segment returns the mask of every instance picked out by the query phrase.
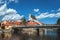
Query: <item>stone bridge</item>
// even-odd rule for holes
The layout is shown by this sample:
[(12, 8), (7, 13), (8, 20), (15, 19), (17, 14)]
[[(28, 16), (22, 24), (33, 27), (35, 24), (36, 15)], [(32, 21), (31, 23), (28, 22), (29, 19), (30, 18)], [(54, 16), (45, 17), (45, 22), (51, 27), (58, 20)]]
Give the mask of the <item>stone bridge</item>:
[[(18, 30), (21, 31), (21, 29), (25, 28), (29, 29), (27, 28), (35, 28), (37, 32), (37, 35), (39, 35), (39, 28), (45, 28), (50, 29), (55, 28), (60, 29), (60, 25), (52, 25), (48, 24), (50, 25), (42, 25), (30, 26), (16, 26), (15, 28), (15, 26), (11, 28), (16, 32), (18, 32)], [(45, 34), (47, 31), (48, 30), (45, 30)]]

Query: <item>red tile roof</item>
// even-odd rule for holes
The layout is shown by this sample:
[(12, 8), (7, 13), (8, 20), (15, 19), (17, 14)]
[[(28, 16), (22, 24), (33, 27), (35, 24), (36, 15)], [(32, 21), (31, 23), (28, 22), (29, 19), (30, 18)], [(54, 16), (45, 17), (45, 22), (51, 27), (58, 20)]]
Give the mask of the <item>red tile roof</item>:
[[(25, 24), (22, 23), (24, 22), (13, 21), (15, 22), (9, 21), (5, 21), (7, 22), (3, 25), (7, 26), (11, 25), (10, 26), (14, 25), (18, 25), (25, 26)], [(31, 26), (34, 26), (39, 24), (43, 24), (40, 22), (36, 22), (30, 21), (26, 23), (28, 24), (26, 25)]]

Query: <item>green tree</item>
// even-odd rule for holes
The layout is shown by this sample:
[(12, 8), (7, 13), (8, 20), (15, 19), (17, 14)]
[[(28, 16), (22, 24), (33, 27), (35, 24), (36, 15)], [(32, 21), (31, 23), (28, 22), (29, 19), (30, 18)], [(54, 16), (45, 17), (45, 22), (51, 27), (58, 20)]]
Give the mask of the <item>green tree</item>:
[(33, 19), (37, 20), (35, 16), (31, 14), (31, 18), (33, 18)]
[(57, 24), (60, 25), (60, 18), (57, 20)]
[(26, 24), (26, 20), (24, 16), (21, 20), (22, 20), (23, 24)]
[[(58, 37), (60, 37), (60, 28), (58, 28), (57, 31)], [(60, 17), (57, 21), (57, 24), (60, 25)]]

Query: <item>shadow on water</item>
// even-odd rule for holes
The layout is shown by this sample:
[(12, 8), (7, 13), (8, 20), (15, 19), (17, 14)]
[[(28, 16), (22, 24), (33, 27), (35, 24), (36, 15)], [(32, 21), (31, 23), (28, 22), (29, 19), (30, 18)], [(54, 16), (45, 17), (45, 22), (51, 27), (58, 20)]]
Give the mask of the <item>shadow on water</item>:
[(57, 40), (60, 40), (60, 28), (58, 29), (57, 30), (57, 36), (58, 34)]
[(7, 33), (9, 32), (4, 33), (0, 33), (0, 40), (60, 40), (60, 33), (53, 31), (48, 31), (46, 36), (44, 33), (43, 35), (39, 35), (39, 36), (36, 35), (32, 36), (34, 35), (30, 35), (27, 33), (23, 33), (19, 32), (15, 33), (16, 32), (12, 33), (11, 32)]

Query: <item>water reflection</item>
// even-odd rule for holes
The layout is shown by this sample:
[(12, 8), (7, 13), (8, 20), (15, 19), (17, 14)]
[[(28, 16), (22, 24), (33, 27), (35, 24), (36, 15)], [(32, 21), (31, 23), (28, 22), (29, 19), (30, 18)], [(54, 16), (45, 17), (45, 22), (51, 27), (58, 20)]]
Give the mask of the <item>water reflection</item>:
[(0, 40), (10, 40), (11, 38), (11, 33), (0, 33)]
[(14, 33), (8, 32), (4, 33), (0, 33), (0, 40), (60, 40), (60, 39), (57, 35), (57, 32), (55, 31), (48, 31), (46, 36), (45, 34), (39, 36), (35, 35), (30, 35), (27, 33)]

